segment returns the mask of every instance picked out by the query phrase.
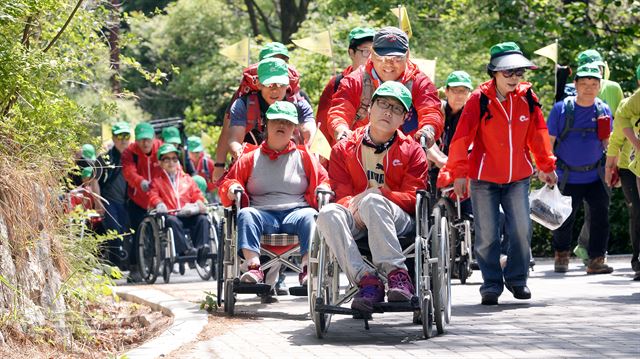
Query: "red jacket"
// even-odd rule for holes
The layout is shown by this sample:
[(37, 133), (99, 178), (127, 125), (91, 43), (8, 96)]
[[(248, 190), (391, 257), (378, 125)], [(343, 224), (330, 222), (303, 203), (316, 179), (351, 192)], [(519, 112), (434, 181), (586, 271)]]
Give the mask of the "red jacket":
[(169, 210), (179, 210), (183, 208), (185, 204), (200, 201), (204, 202), (204, 198), (193, 178), (180, 169), (177, 170), (176, 177), (176, 187), (174, 188), (171, 183), (167, 172), (163, 170), (159, 170), (154, 177), (151, 188), (149, 192), (149, 204), (151, 208), (155, 207), (160, 203), (164, 203)]
[(214, 169), (214, 162), (205, 152), (201, 152), (199, 157), (194, 165), (197, 174), (201, 176), (206, 180), (207, 186), (207, 191), (213, 191), (216, 187), (212, 177)]
[[(384, 158), (384, 185), (381, 189), (382, 194), (400, 207), (406, 212), (412, 215), (415, 211), (416, 195), (416, 190), (426, 188), (427, 174), (428, 167), (425, 153), (418, 143), (398, 130), (396, 139), (387, 152)], [(332, 150), (329, 168), (329, 177), (331, 181), (331, 186), (336, 195), (336, 202), (347, 208), (352, 197), (365, 191), (368, 187), (368, 182), (362, 162), (362, 155), (361, 150), (364, 133), (368, 126), (359, 128), (350, 136), (346, 139), (337, 143)]]
[[(255, 161), (254, 158), (259, 147), (255, 146), (252, 150), (244, 152), (238, 159), (230, 169), (225, 179), (220, 186), (220, 198), (224, 206), (229, 206), (233, 204), (231, 200), (229, 200), (228, 195), (229, 188), (234, 184), (240, 184), (244, 189), (246, 194), (246, 185), (252, 172)], [(328, 176), (326, 170), (319, 163), (316, 157), (308, 152), (305, 146), (299, 145), (296, 150), (300, 152), (305, 173), (309, 182), (305, 195), (305, 200), (313, 207), (317, 208), (318, 204), (316, 199), (315, 190), (318, 185), (323, 184), (329, 186)]]
[[(452, 179), (469, 177), (475, 179), (502, 184), (514, 182), (530, 176), (533, 172), (530, 150), (533, 154), (537, 165), (543, 172), (550, 172), (555, 169), (555, 157), (552, 152), (548, 131), (542, 111), (537, 105), (531, 115), (525, 93), (532, 85), (526, 82), (520, 83), (501, 104), (496, 97), (495, 79), (482, 84), (473, 93), (465, 105), (450, 145), (448, 160), (443, 172), (449, 172)], [(481, 91), (489, 98), (488, 111), (491, 117), (480, 119), (480, 95)], [(469, 155), (467, 150), (472, 143), (473, 147)], [(538, 100), (534, 93), (534, 100)]]
[[(319, 130), (325, 135), (331, 146), (335, 145), (334, 132), (328, 128), (327, 115), (331, 105), (332, 99), (335, 92), (338, 75), (333, 75), (330, 79), (323, 91), (319, 100), (316, 117), (316, 122), (319, 126)], [(349, 66), (343, 70), (340, 77), (341, 79), (353, 72), (352, 66)]]
[[(354, 71), (342, 80), (338, 89), (333, 98), (328, 114), (328, 129), (332, 138), (337, 128), (342, 125), (347, 125), (351, 130), (364, 126), (369, 122), (368, 117), (356, 122), (357, 111), (361, 104), (361, 97), (363, 89), (363, 75), (366, 71), (372, 80), (374, 91), (381, 83), (372, 76), (373, 64), (370, 58), (365, 66)], [(436, 87), (427, 76), (418, 69), (416, 65), (409, 61), (406, 69), (398, 80), (404, 84), (413, 80), (412, 87), (413, 108), (417, 111), (417, 126), (405, 134), (412, 135), (419, 129), (426, 125), (432, 125), (435, 130), (436, 139), (442, 134), (444, 117), (441, 111), (441, 104)]]
[(157, 171), (160, 170), (157, 154), (158, 149), (163, 142), (158, 139), (154, 139), (151, 153), (147, 156), (142, 152), (136, 142), (131, 143), (125, 150), (122, 155), (123, 175), (128, 185), (128, 197), (132, 200), (140, 207), (145, 209), (149, 208), (148, 203), (148, 194), (142, 191), (140, 184), (145, 179), (151, 182)]

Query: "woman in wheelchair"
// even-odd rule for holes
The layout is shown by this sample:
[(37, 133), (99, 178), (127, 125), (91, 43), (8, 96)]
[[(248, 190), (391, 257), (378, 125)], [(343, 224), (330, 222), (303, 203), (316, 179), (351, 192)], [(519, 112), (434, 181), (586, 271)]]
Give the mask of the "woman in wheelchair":
[(287, 101), (277, 101), (269, 107), (266, 113), (266, 139), (260, 146), (246, 145), (245, 151), (231, 168), (220, 188), (223, 205), (230, 206), (235, 201), (236, 191), (240, 189), (244, 192), (243, 197), (243, 208), (239, 210), (237, 222), (238, 247), (246, 262), (248, 269), (240, 278), (243, 283), (264, 283), (264, 274), (260, 266), (260, 239), (263, 234), (288, 233), (298, 235), (302, 260), (303, 271), (299, 276), (300, 284), (305, 286), (307, 275), (307, 251), (314, 226), (317, 204), (315, 193), (316, 187), (323, 184), (328, 188), (326, 171), (319, 163), (316, 157), (309, 153), (305, 146), (296, 146), (292, 139), (298, 120), (297, 106)]
[[(179, 152), (173, 144), (163, 144), (159, 149), (157, 154), (161, 169), (153, 179), (149, 194), (150, 206), (156, 209), (158, 213), (166, 214), (165, 224), (173, 229), (176, 253), (181, 256), (193, 256), (199, 253), (198, 258), (204, 258), (209, 250), (209, 229), (210, 225), (207, 218), (203, 195), (191, 176), (182, 171), (178, 156)], [(190, 229), (190, 236), (196, 249), (186, 240), (185, 228)]]
[[(358, 285), (359, 289), (350, 307), (363, 312), (372, 312), (374, 304), (384, 300), (385, 287), (379, 275), (387, 276), (389, 290), (387, 294), (389, 302), (409, 301), (415, 293), (398, 237), (411, 233), (415, 229), (414, 215), (416, 203), (416, 190), (426, 188), (427, 168), (426, 156), (419, 144), (399, 130), (412, 103), (411, 93), (402, 83), (388, 80), (375, 91), (369, 111), (369, 125), (358, 129), (345, 139), (333, 146), (329, 167), (329, 175), (337, 203), (328, 204), (321, 209), (317, 222), (317, 228), (351, 282)], [(356, 242), (367, 235), (374, 268), (364, 261)]]

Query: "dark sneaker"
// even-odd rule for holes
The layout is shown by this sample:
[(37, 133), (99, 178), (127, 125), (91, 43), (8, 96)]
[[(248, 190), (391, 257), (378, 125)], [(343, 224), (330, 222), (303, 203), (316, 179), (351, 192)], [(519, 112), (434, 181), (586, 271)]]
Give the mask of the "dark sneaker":
[(513, 293), (514, 298), (523, 300), (530, 299), (531, 297), (531, 293), (529, 289), (526, 285), (520, 286), (514, 286), (506, 285), (506, 287), (509, 291)]
[(187, 249), (181, 253), (180, 252), (180, 256), (195, 256), (197, 254), (197, 250), (196, 249), (191, 247)]
[(303, 269), (302, 273), (299, 274), (299, 282), (301, 286), (307, 286), (308, 276), (307, 270), (307, 266), (304, 266)]
[(633, 280), (636, 281), (640, 281), (640, 271), (635, 271), (635, 274)]
[(261, 298), (261, 304), (268, 304), (277, 303), (278, 301), (278, 299), (276, 297), (276, 293), (275, 289), (272, 289), (269, 293), (261, 294), (257, 295)]
[(127, 277), (127, 283), (139, 283), (143, 281), (143, 279), (138, 269), (137, 268), (133, 269), (133, 267), (130, 271), (128, 276)]
[(602, 257), (598, 257), (590, 260), (586, 270), (587, 274), (607, 274), (612, 273), (614, 269), (606, 264), (605, 262), (605, 258), (603, 255)]
[(364, 312), (373, 312), (373, 304), (384, 301), (384, 284), (376, 275), (366, 274), (360, 279), (358, 292), (353, 299), (351, 306), (352, 309)]
[(498, 303), (498, 299), (499, 295), (495, 293), (487, 292), (488, 293), (481, 294), (482, 298), (481, 304), (484, 305), (497, 305)]
[(278, 281), (276, 282), (275, 287), (276, 294), (280, 296), (289, 295), (289, 291), (287, 286), (285, 282), (286, 276), (283, 271), (279, 274)]
[(564, 273), (568, 271), (570, 256), (571, 252), (569, 251), (556, 251), (555, 254), (554, 267), (554, 271), (558, 273)]
[(208, 256), (210, 253), (210, 246), (205, 244), (205, 245), (199, 248), (198, 249), (197, 258), (197, 262), (200, 267), (205, 267), (207, 263)]
[(387, 293), (388, 301), (393, 302), (409, 301), (415, 292), (414, 286), (412, 284), (411, 279), (407, 271), (403, 269), (396, 269), (388, 274), (388, 283), (389, 289)]
[(249, 266), (247, 272), (246, 272), (240, 277), (240, 281), (244, 283), (256, 284), (263, 283), (264, 281), (264, 273), (259, 265), (251, 265), (253, 266)]

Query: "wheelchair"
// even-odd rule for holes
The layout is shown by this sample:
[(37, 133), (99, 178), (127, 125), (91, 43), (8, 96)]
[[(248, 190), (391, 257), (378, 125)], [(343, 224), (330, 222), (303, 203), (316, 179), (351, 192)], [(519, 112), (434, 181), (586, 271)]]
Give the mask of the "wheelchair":
[[(224, 231), (218, 251), (218, 274), (217, 291), (218, 305), (224, 304), (224, 312), (232, 316), (235, 314), (236, 294), (255, 294), (261, 296), (268, 296), (276, 282), (255, 284), (240, 282), (241, 260), (239, 253), (237, 234), (237, 218), (241, 205), (241, 197), (244, 191), (240, 188), (234, 191), (235, 199), (234, 206), (224, 209), (223, 227)], [(301, 257), (298, 236), (289, 234), (263, 234), (260, 243), (261, 268), (265, 270), (278, 268), (277, 265), (283, 265), (297, 273), (301, 273), (303, 269), (299, 264)], [(302, 286), (289, 287), (290, 296), (307, 296), (307, 288)], [(265, 274), (266, 282), (270, 276)], [(266, 262), (261, 260), (266, 257)]]
[[(416, 220), (415, 237), (399, 237), (410, 275), (414, 278), (416, 293), (409, 302), (377, 303), (374, 307), (374, 313), (394, 312), (414, 312), (413, 324), (421, 324), (425, 338), (434, 337), (434, 322), (438, 334), (444, 334), (445, 324), (449, 323), (451, 310), (448, 226), (446, 219), (436, 207), (432, 214), (429, 207), (430, 194), (425, 190), (418, 190), (416, 201)], [(311, 318), (314, 324), (317, 338), (322, 338), (326, 335), (333, 315), (350, 315), (356, 319), (364, 319), (365, 329), (369, 329), (368, 321), (373, 317), (368, 313), (364, 313), (342, 306), (356, 295), (358, 288), (354, 283), (341, 284), (341, 270), (335, 257), (319, 232), (315, 231), (310, 243), (309, 260), (308, 298)], [(332, 192), (320, 190), (320, 205), (328, 203)], [(365, 255), (365, 259), (371, 264), (371, 260)]]
[(462, 213), (461, 200), (456, 196), (456, 200), (452, 199), (453, 187), (448, 187), (438, 191), (439, 197), (433, 208), (434, 213), (439, 212), (440, 217), (444, 218), (447, 222), (450, 251), (450, 272), (451, 276), (460, 280), (461, 284), (466, 284), (466, 280), (471, 276), (475, 262), (473, 254), (473, 215)]
[[(137, 254), (140, 273), (146, 283), (153, 284), (161, 274), (164, 282), (168, 284), (175, 264), (179, 264), (179, 274), (184, 275), (186, 271), (185, 265), (195, 269), (202, 280), (208, 280), (216, 276), (217, 251), (219, 247), (221, 228), (221, 220), (217, 210), (217, 205), (207, 206), (207, 215), (210, 226), (209, 244), (210, 250), (208, 254), (203, 254), (205, 257), (202, 265), (198, 263), (198, 255), (184, 256), (178, 256), (175, 250), (175, 240), (173, 230), (165, 224), (166, 216), (153, 210), (149, 211), (148, 216), (143, 219), (138, 229), (139, 242)], [(186, 240), (190, 241), (188, 229), (186, 231)], [(168, 213), (175, 213), (178, 211), (171, 211)]]

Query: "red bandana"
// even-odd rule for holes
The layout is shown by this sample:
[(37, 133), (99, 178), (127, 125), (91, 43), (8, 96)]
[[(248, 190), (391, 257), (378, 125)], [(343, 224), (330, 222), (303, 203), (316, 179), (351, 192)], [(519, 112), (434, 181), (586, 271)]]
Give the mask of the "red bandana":
[(267, 141), (263, 141), (260, 148), (261, 152), (268, 156), (270, 160), (275, 160), (281, 155), (286, 154), (295, 150), (296, 146), (294, 142), (290, 141), (287, 147), (281, 151), (276, 151), (272, 149), (267, 146)]

